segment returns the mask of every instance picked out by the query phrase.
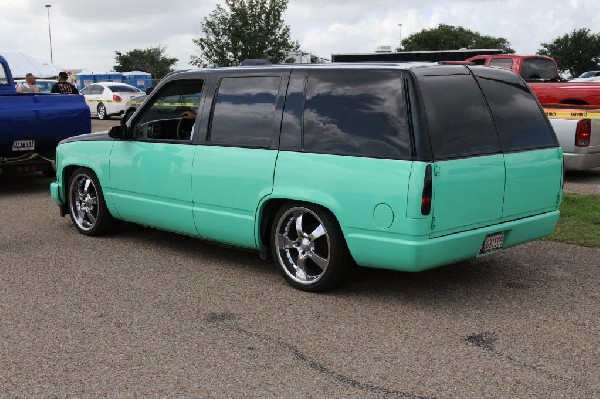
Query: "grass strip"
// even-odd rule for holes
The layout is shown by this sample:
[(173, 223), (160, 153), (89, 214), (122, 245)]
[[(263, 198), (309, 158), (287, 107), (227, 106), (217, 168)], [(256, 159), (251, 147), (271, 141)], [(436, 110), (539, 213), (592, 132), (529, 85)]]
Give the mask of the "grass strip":
[(561, 216), (556, 229), (546, 240), (550, 240), (565, 243), (588, 247), (600, 247), (600, 195), (591, 195), (569, 194), (565, 193), (563, 201), (560, 208), (561, 212)]

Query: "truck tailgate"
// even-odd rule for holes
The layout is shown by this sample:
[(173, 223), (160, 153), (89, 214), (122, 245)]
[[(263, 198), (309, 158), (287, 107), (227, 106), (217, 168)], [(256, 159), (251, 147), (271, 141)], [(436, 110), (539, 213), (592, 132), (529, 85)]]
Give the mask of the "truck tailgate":
[(0, 157), (9, 158), (23, 155), (29, 153), (38, 153), (44, 155), (53, 155), (58, 142), (65, 138), (91, 132), (91, 126), (90, 111), (81, 95), (23, 94), (12, 95), (0, 95)]
[(600, 119), (592, 119), (587, 121), (591, 126), (588, 146), (576, 146), (576, 140), (578, 123), (582, 122), (582, 120), (572, 119), (550, 119), (560, 145), (564, 152), (565, 160), (565, 170), (585, 170), (597, 167), (600, 167)]

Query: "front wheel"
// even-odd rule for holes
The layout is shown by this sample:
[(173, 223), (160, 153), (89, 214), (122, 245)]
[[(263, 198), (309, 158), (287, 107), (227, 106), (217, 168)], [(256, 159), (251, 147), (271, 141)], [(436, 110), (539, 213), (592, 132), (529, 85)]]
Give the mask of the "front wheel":
[(85, 235), (92, 236), (96, 236), (104, 234), (114, 229), (118, 223), (109, 212), (106, 206), (103, 195), (102, 189), (96, 176), (93, 172), (85, 168), (79, 168), (74, 172), (69, 181), (68, 191), (69, 211), (73, 223), (79, 232)]
[(109, 115), (107, 113), (105, 105), (102, 103), (100, 103), (97, 107), (97, 113), (98, 119), (103, 120), (109, 119)]
[(301, 290), (314, 292), (332, 289), (340, 283), (347, 272), (350, 259), (344, 238), (338, 223), (332, 215), (321, 207), (310, 204), (300, 203), (289, 203), (281, 208), (275, 216), (271, 230), (271, 247), (274, 261), (287, 282), (294, 287)]

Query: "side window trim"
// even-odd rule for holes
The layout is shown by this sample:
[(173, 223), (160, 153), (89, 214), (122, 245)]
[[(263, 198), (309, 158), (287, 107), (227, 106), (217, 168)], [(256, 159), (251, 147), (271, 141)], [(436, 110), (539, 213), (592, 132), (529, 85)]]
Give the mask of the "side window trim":
[[(279, 150), (302, 152), (304, 105), (306, 90), (306, 86), (308, 75), (307, 70), (296, 68), (290, 71), (289, 78), (285, 93), (285, 101), (283, 107), (281, 126), (279, 134), (277, 136), (277, 145)], [(291, 96), (300, 96), (299, 103), (292, 101)], [(302, 86), (301, 90), (298, 86)]]

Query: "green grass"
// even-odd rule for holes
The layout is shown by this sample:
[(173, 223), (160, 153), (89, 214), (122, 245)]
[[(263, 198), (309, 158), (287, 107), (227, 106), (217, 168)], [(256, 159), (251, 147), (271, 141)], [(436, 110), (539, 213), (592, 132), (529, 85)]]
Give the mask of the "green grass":
[(556, 229), (547, 239), (548, 240), (589, 247), (600, 247), (600, 195), (591, 195), (565, 194), (561, 207), (561, 216)]

